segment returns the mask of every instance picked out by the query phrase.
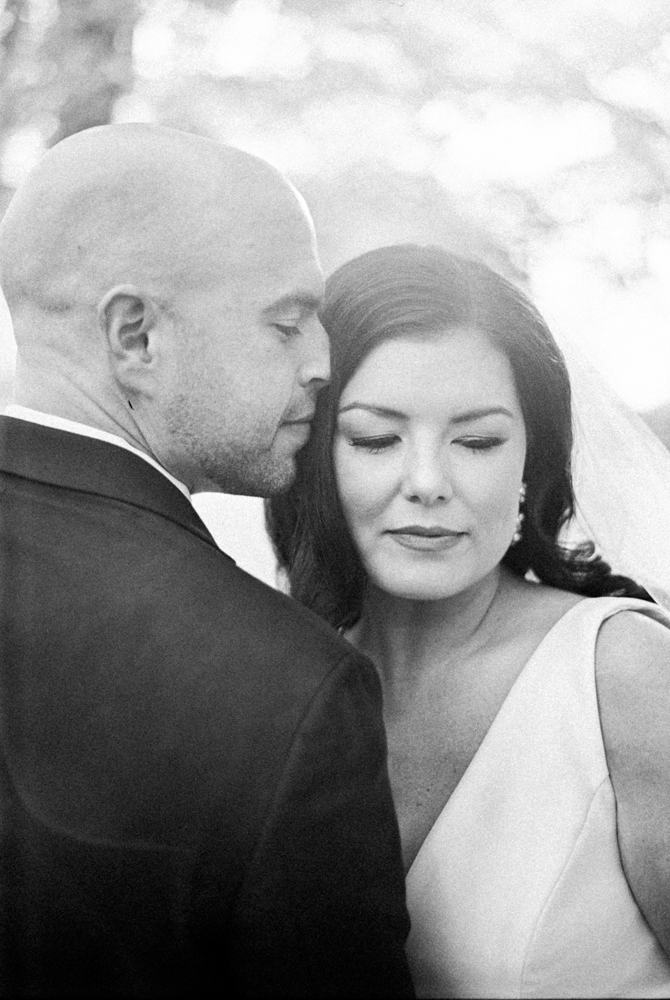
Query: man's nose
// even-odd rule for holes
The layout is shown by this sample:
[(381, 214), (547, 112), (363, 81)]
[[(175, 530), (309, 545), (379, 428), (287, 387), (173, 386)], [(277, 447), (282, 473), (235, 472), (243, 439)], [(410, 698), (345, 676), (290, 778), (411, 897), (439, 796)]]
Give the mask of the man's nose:
[(421, 447), (411, 449), (406, 458), (403, 479), (403, 495), (412, 503), (432, 504), (451, 499), (454, 491), (448, 458), (437, 448)]
[(330, 347), (327, 333), (315, 314), (304, 328), (303, 339), (304, 356), (300, 370), (300, 381), (303, 386), (316, 383), (316, 389), (320, 388), (330, 380)]

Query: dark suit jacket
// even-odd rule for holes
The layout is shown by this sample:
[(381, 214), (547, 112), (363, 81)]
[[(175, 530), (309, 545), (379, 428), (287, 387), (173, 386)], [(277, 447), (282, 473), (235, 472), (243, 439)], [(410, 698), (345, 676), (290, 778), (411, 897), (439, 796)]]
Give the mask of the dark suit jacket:
[(195, 995), (388, 997), (413, 995), (402, 948), (408, 929), (398, 834), (387, 777), (379, 684), (371, 665), (309, 612), (240, 570), (216, 545), (187, 499), (150, 464), (114, 445), (8, 418), (0, 418), (1, 807), (0, 988), (4, 997), (161, 997)]

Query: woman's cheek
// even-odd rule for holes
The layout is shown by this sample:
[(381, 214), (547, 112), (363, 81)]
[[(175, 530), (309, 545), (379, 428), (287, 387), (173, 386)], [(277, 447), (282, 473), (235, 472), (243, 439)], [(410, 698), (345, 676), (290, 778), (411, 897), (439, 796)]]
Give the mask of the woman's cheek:
[(365, 517), (369, 503), (369, 497), (364, 474), (359, 458), (341, 449), (335, 456), (335, 469), (337, 486), (341, 505), (350, 529), (355, 532), (356, 527)]
[(388, 497), (390, 477), (387, 463), (379, 461), (379, 456), (371, 456), (364, 452), (357, 453), (355, 449), (349, 445), (348, 452), (342, 448), (335, 450), (335, 470), (340, 500), (348, 520), (353, 519), (360, 521), (368, 520), (384, 509)]
[(489, 489), (480, 498), (479, 506), (481, 519), (488, 527), (492, 543), (504, 553), (511, 542), (511, 538), (514, 533), (519, 509), (519, 492), (521, 480), (521, 473), (515, 468), (511, 471), (508, 466), (492, 478)]

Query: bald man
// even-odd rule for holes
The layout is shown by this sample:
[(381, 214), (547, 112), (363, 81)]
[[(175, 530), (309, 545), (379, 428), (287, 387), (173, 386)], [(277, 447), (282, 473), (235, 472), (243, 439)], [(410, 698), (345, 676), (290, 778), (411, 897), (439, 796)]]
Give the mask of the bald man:
[(397, 828), (387, 779), (379, 684), (371, 665), (307, 611), (238, 569), (216, 545), (188, 499), (194, 491), (213, 490), (267, 496), (285, 488), (293, 478), (295, 453), (307, 441), (316, 393), (328, 378), (328, 343), (317, 317), (322, 285), (311, 221), (301, 197), (274, 169), (253, 157), (188, 134), (138, 124), (88, 129), (50, 150), (12, 202), (0, 228), (0, 279), (11, 310), (18, 348), (16, 399), (0, 425), (0, 668), (1, 758), (0, 991), (10, 997), (173, 997), (208, 995), (276, 997), (387, 997), (412, 995), (402, 947), (408, 930)]

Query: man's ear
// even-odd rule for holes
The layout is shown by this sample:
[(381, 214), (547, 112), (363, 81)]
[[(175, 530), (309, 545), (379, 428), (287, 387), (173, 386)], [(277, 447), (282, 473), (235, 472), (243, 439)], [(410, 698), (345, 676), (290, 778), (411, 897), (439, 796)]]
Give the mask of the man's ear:
[(156, 325), (159, 313), (158, 307), (152, 298), (134, 285), (118, 285), (108, 291), (101, 300), (98, 306), (98, 321), (100, 328), (106, 339), (113, 357), (120, 369), (127, 371), (145, 368), (150, 365), (153, 359), (153, 353), (149, 335)]

